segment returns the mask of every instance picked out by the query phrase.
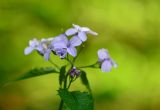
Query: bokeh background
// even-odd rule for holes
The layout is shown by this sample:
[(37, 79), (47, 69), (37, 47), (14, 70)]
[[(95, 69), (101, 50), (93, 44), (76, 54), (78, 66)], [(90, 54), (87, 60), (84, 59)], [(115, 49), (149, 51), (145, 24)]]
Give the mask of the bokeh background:
[[(27, 56), (24, 55), (24, 48), (28, 45), (28, 41), (35, 37), (39, 39), (55, 36), (63, 32), (67, 29), (71, 27), (72, 23), (78, 24), (81, 26), (87, 26), (99, 33), (98, 37), (89, 36), (86, 47), (83, 51), (76, 64), (77, 66), (91, 64), (97, 60), (97, 50), (103, 47), (108, 49), (112, 57), (119, 65), (117, 69), (113, 69), (111, 73), (103, 73), (98, 69), (86, 69), (93, 93), (95, 102), (95, 110), (160, 110), (160, 0), (0, 0), (0, 86), (0, 110), (57, 110), (60, 98), (57, 94), (58, 84), (58, 75), (54, 74), (50, 74), (17, 82), (7, 83), (9, 81), (21, 75), (30, 69), (35, 67), (50, 66), (52, 65), (48, 62), (44, 61), (44, 59), (35, 52)], [(84, 87), (80, 85), (80, 81), (78, 81), (72, 85), (71, 90), (80, 90), (85, 91)], [(60, 65), (64, 63), (57, 57), (53, 57), (54, 62)]]

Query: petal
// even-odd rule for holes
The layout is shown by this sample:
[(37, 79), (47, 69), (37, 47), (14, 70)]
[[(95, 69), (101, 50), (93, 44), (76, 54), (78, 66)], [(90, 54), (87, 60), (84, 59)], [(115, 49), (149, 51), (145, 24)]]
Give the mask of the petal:
[(75, 47), (69, 47), (68, 49), (67, 47), (67, 52), (74, 57), (77, 55), (77, 51)]
[(96, 35), (97, 35), (99, 34), (93, 31), (87, 27), (83, 27), (82, 26), (81, 31), (85, 32), (89, 34)]
[(54, 51), (57, 53), (55, 54), (61, 57), (59, 58), (63, 58), (62, 59), (66, 57), (67, 53), (67, 50), (65, 49), (55, 49)]
[(61, 41), (62, 42), (55, 42), (53, 45), (54, 49), (59, 49), (68, 47), (67, 46), (67, 44), (65, 42)]
[(81, 29), (82, 28), (78, 25), (72, 24), (73, 26), (77, 31)]
[(51, 41), (51, 45), (54, 47), (52, 48), (66, 48), (67, 44), (68, 44), (68, 40), (66, 36), (62, 34), (62, 35), (59, 36), (54, 38), (52, 42)]
[(49, 49), (47, 50), (46, 51), (44, 54), (45, 61), (46, 59), (48, 61), (50, 57), (50, 53), (51, 51)]
[(100, 62), (104, 60), (105, 59), (109, 58), (109, 54), (107, 50), (102, 48), (103, 49), (99, 49), (98, 52), (98, 57)]
[(81, 31), (82, 31), (86, 32), (91, 30), (87, 27), (83, 27), (82, 26)]
[(26, 49), (25, 47), (24, 54), (27, 55), (29, 54), (35, 49), (31, 47), (27, 47)]
[(71, 38), (70, 41), (71, 46), (78, 46), (82, 44), (82, 42), (78, 36), (75, 36)]
[(60, 34), (60, 35), (54, 38), (52, 42), (55, 43), (53, 42), (57, 42), (62, 41), (67, 43), (68, 41), (67, 37), (63, 34)]
[(110, 61), (111, 60), (106, 60), (102, 63), (101, 68), (102, 72), (107, 72), (111, 71), (112, 65)]
[(37, 50), (42, 54), (44, 54), (44, 49), (42, 45), (38, 45), (40, 46), (36, 47), (36, 51)]
[(85, 32), (92, 35), (96, 35), (95, 36), (99, 34), (91, 30), (89, 31)]
[(49, 41), (51, 41), (55, 38), (51, 37), (46, 39)]
[(83, 42), (87, 40), (87, 37), (85, 32), (80, 32), (79, 31), (78, 36)]
[(41, 43), (49, 42), (48, 41), (48, 40), (43, 38), (41, 39)]
[(31, 40), (29, 42), (29, 46), (33, 47), (33, 48), (39, 45), (39, 41), (36, 39)]
[(79, 31), (75, 30), (77, 29), (72, 28), (68, 29), (65, 33), (67, 36), (70, 36), (75, 34)]

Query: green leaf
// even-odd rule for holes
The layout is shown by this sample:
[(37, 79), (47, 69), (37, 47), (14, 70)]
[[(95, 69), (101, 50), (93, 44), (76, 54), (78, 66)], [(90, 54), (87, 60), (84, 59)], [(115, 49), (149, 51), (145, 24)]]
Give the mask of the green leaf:
[(51, 67), (46, 67), (44, 68), (36, 68), (31, 70), (27, 72), (23, 75), (20, 77), (16, 79), (16, 81), (21, 80), (22, 80), (35, 77), (48, 74), (51, 73), (60, 73), (58, 72), (53, 68)]
[(81, 75), (80, 76), (82, 83), (83, 84), (84, 84), (89, 91), (90, 93), (91, 91), (91, 90), (89, 82), (85, 71), (81, 71)]
[(65, 77), (66, 69), (66, 65), (64, 66), (62, 66), (60, 70), (59, 79), (59, 83), (61, 87), (63, 81)]
[(86, 92), (74, 91), (70, 92), (66, 89), (61, 89), (58, 91), (61, 98), (63, 100), (67, 107), (71, 109), (72, 110), (93, 110), (93, 100), (91, 95), (90, 95)]

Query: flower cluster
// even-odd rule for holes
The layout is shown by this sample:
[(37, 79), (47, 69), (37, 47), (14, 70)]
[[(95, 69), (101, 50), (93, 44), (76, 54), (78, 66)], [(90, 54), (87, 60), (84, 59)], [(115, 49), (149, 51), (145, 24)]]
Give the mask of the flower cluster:
[[(73, 28), (68, 29), (64, 34), (61, 34), (55, 37), (46, 39), (43, 39), (39, 41), (36, 39), (32, 39), (34, 40), (29, 41), (29, 46), (25, 49), (24, 53), (27, 55), (31, 53), (33, 50), (37, 50), (40, 54), (44, 56), (45, 60), (48, 60), (50, 57), (50, 53), (52, 52), (57, 55), (61, 57), (59, 58), (65, 58), (67, 54), (67, 53), (74, 57), (76, 57), (77, 53), (76, 47), (81, 45), (81, 44), (87, 40), (87, 34), (97, 35), (97, 33), (92, 31), (92, 30), (86, 27), (82, 27), (73, 24)], [(71, 37), (69, 40), (70, 35)]]
[[(61, 59), (65, 59), (67, 55), (68, 54), (74, 57), (78, 56), (77, 55), (77, 48), (75, 47), (81, 46), (87, 39), (87, 34), (90, 34), (95, 36), (98, 35), (98, 34), (87, 27), (81, 27), (77, 25), (73, 24), (73, 27), (65, 31), (64, 33), (54, 37), (46, 39), (39, 40), (35, 39), (29, 41), (29, 45), (24, 51), (25, 55), (27, 55), (29, 54), (34, 50), (38, 51), (39, 54), (43, 56), (45, 60), (49, 60), (50, 58), (50, 54), (52, 53), (59, 56)], [(117, 67), (117, 65), (110, 57), (107, 50), (103, 49), (99, 49), (101, 50), (98, 50), (98, 59), (99, 57), (98, 63), (100, 64), (102, 72), (107, 72), (111, 70), (111, 67)], [(80, 72), (75, 68), (73, 68), (71, 72), (71, 76), (74, 76), (79, 74)]]

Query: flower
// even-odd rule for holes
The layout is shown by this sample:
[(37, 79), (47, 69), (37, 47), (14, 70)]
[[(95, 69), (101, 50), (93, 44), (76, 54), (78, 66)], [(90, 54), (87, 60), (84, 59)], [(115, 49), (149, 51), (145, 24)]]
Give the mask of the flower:
[(78, 77), (80, 74), (80, 70), (76, 69), (76, 67), (74, 67), (69, 71), (71, 72), (69, 72), (71, 77), (75, 77), (74, 76)]
[(54, 39), (51, 44), (54, 48), (54, 50), (61, 49), (66, 49), (68, 53), (74, 57), (77, 55), (77, 51), (75, 47), (81, 45), (82, 41), (76, 36), (73, 36), (69, 41), (68, 38), (63, 34), (62, 34), (58, 36), (54, 38)]
[(63, 49), (55, 49), (54, 51), (56, 55), (60, 56), (61, 59), (64, 59), (65, 58), (67, 54), (67, 50), (62, 48)]
[(81, 27), (77, 25), (73, 24), (73, 28), (68, 29), (65, 33), (68, 37), (69, 36), (75, 35), (79, 37), (83, 42), (87, 40), (87, 38), (86, 34), (98, 35), (98, 34), (87, 27)]
[(33, 50), (37, 50), (37, 46), (38, 47), (40, 43), (37, 39), (33, 38), (35, 39), (29, 41), (29, 46), (25, 48), (24, 53), (26, 55), (30, 54)]
[(98, 52), (98, 57), (99, 59), (98, 60), (101, 65), (101, 68), (102, 72), (107, 72), (111, 71), (111, 68), (114, 67), (116, 68), (117, 66), (117, 64), (111, 59), (107, 50), (103, 48), (101, 49), (99, 49)]
[(46, 61), (47, 60), (48, 60), (50, 56), (51, 49), (50, 48), (50, 43), (53, 39), (54, 38), (49, 38), (47, 39), (43, 39), (40, 41), (39, 41), (36, 39), (30, 40), (29, 42), (29, 46), (25, 48), (24, 53), (26, 55), (30, 54), (33, 50), (37, 50), (39, 54), (43, 55)]

